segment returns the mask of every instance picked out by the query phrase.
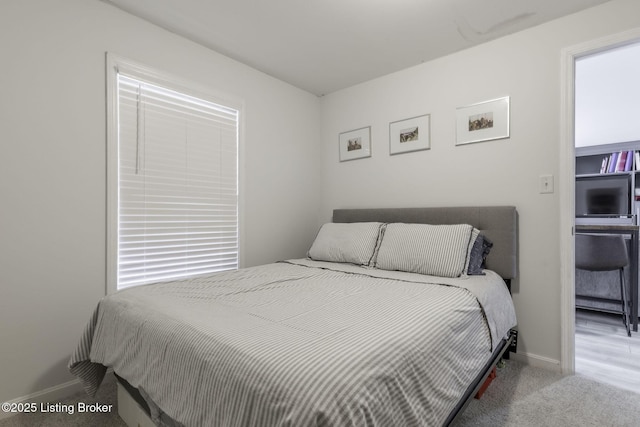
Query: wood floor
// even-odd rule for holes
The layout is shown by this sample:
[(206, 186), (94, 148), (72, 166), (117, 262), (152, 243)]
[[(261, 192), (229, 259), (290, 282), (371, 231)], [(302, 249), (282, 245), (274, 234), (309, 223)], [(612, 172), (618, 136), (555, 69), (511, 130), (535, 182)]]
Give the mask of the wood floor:
[(612, 315), (584, 310), (576, 310), (575, 357), (575, 367), (576, 373), (596, 380), (640, 393), (640, 332), (632, 332), (632, 337), (628, 337), (620, 315)]

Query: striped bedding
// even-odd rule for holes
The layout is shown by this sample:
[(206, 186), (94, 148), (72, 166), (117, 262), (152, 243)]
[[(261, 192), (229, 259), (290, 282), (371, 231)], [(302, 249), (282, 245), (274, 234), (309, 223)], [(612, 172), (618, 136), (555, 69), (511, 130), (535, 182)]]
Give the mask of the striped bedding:
[(303, 259), (238, 270), (194, 279), (136, 287), (105, 297), (98, 305), (68, 366), (82, 381), (87, 392), (94, 395), (108, 366), (155, 402), (172, 419), (187, 426), (424, 426), (441, 425), (490, 356), (493, 344), (516, 324), (511, 300), (502, 280), (495, 273), (458, 279), (448, 279)]

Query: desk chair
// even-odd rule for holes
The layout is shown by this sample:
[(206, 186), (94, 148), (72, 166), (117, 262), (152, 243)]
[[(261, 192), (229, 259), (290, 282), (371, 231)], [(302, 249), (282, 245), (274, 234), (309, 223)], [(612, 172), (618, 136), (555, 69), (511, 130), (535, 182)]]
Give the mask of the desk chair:
[(625, 283), (624, 268), (629, 264), (629, 260), (625, 241), (621, 235), (599, 235), (575, 234), (575, 241), (576, 245), (575, 254), (575, 267), (579, 269), (590, 271), (619, 271), (623, 322), (624, 322), (628, 336), (631, 336), (629, 308)]

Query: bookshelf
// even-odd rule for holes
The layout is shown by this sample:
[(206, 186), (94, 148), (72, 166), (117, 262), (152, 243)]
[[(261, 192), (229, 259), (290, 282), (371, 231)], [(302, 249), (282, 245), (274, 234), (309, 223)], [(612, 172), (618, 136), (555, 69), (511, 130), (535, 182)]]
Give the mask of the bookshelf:
[[(630, 214), (637, 215), (640, 210), (640, 189), (640, 141), (629, 141), (631, 142), (616, 143), (584, 147), (576, 147), (575, 153), (576, 159), (575, 167), (576, 177), (576, 181), (583, 180), (596, 180), (600, 179), (604, 180), (615, 177), (627, 177), (630, 189), (630, 197), (629, 206), (632, 208)], [(619, 162), (623, 152), (626, 154), (625, 161)], [(629, 156), (632, 157), (627, 164), (626, 160)]]
[[(601, 169), (603, 160), (610, 158), (614, 154), (631, 151), (635, 153), (640, 151), (640, 141), (630, 141), (632, 142), (617, 143), (583, 147), (576, 147), (575, 151), (576, 161), (576, 175), (582, 175), (599, 174)], [(636, 172), (639, 167), (634, 163), (631, 168), (631, 171)]]

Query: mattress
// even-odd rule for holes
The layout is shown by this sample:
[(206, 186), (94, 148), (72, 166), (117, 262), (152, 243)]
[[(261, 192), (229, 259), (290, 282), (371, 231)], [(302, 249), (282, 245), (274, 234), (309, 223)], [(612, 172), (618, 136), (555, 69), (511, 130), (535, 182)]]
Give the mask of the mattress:
[(450, 279), (411, 273), (378, 270), (346, 264), (299, 259), (179, 281), (136, 287), (109, 295), (99, 303), (70, 362), (70, 370), (80, 378), (90, 395), (96, 391), (108, 366), (160, 407), (171, 419), (187, 426), (306, 426), (441, 425), (490, 358), (494, 346), (516, 323), (512, 300), (500, 276), (486, 269), (484, 275)]

